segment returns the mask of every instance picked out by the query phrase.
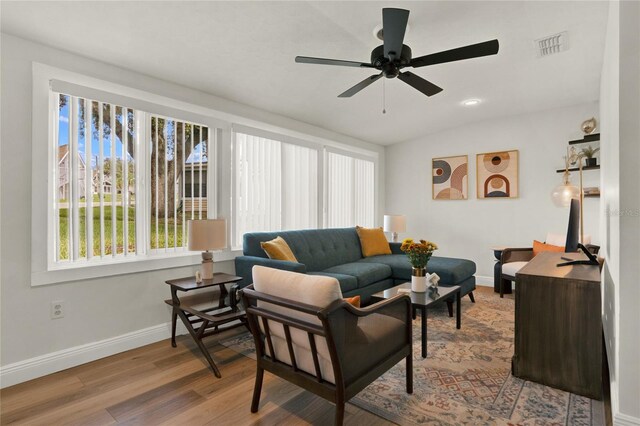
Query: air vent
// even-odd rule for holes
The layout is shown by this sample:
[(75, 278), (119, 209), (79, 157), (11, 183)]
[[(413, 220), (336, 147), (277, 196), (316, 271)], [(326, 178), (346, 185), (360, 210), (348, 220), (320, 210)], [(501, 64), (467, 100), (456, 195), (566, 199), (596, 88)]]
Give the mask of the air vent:
[(568, 50), (569, 44), (568, 34), (566, 31), (560, 33), (549, 36), (535, 41), (538, 53), (538, 57), (544, 57), (564, 51)]

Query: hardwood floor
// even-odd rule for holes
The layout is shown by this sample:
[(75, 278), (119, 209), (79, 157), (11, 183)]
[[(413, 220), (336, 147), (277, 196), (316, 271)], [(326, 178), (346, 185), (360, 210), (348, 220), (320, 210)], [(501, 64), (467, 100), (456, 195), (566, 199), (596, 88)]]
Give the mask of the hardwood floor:
[[(102, 425), (115, 424), (148, 425), (263, 425), (286, 424), (298, 425), (315, 424), (333, 424), (335, 410), (333, 404), (265, 372), (260, 409), (256, 414), (249, 413), (255, 372), (255, 361), (236, 353), (217, 343), (218, 339), (228, 337), (244, 329), (235, 329), (205, 341), (224, 377), (216, 379), (189, 336), (179, 336), (177, 348), (172, 348), (168, 339), (163, 341), (0, 390), (0, 424), (57, 425)], [(389, 422), (348, 403), (345, 418), (346, 425), (381, 425)]]

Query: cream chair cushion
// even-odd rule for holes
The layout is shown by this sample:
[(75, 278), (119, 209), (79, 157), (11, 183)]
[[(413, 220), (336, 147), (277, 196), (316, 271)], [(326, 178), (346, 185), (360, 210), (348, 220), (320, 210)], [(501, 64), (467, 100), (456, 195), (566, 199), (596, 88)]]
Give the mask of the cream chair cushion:
[(514, 277), (517, 272), (529, 262), (523, 261), (518, 261), (516, 262), (510, 262), (502, 265), (502, 274)]
[[(252, 268), (253, 284), (256, 291), (320, 308), (326, 307), (334, 301), (342, 299), (342, 295), (338, 281), (334, 278), (326, 276), (309, 275), (275, 269), (256, 265)], [(312, 375), (316, 374), (308, 333), (292, 327), (290, 329), (296, 363), (298, 368)], [(272, 339), (276, 359), (292, 366), (283, 325), (274, 321), (268, 321), (269, 328)], [(326, 339), (322, 337), (315, 336), (315, 341), (318, 353), (321, 375), (324, 380), (335, 383), (333, 370)], [(269, 310), (316, 325), (321, 325), (320, 320), (315, 316), (267, 303), (259, 302), (258, 306), (268, 307)], [(266, 354), (271, 355), (268, 345), (265, 341)], [(259, 325), (264, 333), (262, 324)]]

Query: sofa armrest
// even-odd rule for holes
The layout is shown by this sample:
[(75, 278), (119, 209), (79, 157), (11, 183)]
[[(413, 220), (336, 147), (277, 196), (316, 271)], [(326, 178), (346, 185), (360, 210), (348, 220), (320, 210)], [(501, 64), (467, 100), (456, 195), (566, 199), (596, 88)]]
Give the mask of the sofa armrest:
[(501, 264), (519, 261), (523, 261), (527, 262), (534, 258), (532, 246), (527, 248), (507, 248), (502, 251)]
[(402, 244), (401, 242), (389, 242), (389, 245), (391, 249), (392, 254), (404, 254), (401, 250), (400, 248)]
[(240, 283), (239, 287), (242, 288), (252, 283), (252, 270), (253, 266), (258, 265), (283, 270), (301, 273), (306, 273), (306, 265), (301, 263), (271, 259), (254, 256), (240, 256), (235, 258), (235, 263), (236, 275), (242, 277), (243, 279)]

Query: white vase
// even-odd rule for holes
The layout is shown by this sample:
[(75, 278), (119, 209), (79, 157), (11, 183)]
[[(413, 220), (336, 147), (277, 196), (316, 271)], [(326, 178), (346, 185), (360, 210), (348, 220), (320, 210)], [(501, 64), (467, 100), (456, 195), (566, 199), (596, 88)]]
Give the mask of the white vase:
[(418, 293), (424, 293), (427, 289), (427, 285), (426, 268), (412, 268), (411, 285), (411, 291)]

